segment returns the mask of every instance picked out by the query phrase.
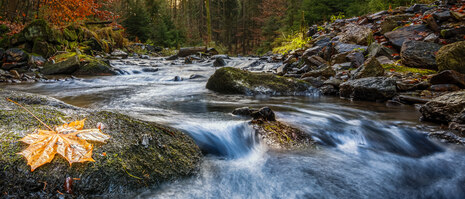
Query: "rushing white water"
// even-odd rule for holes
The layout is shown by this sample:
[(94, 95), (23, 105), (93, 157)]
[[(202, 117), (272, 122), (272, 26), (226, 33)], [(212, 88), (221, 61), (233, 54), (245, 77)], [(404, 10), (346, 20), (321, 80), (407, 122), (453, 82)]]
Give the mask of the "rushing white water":
[[(6, 88), (49, 95), (78, 106), (114, 110), (145, 120), (159, 122), (181, 129), (190, 135), (202, 149), (206, 156), (201, 166), (199, 173), (189, 178), (163, 184), (155, 188), (150, 188), (137, 194), (137, 198), (321, 198), (465, 198), (465, 151), (463, 147), (442, 144), (425, 136), (428, 131), (435, 131), (438, 127), (418, 122), (419, 115), (417, 110), (412, 106), (389, 107), (381, 103), (353, 102), (333, 98), (313, 96), (299, 97), (282, 97), (223, 95), (209, 91), (204, 87), (208, 78), (214, 71), (211, 61), (185, 65), (179, 59), (173, 62), (160, 59), (143, 60), (129, 59), (112, 61), (113, 66), (125, 71), (125, 75), (105, 77), (82, 78), (55, 82), (3, 86)], [(230, 114), (233, 109), (244, 106), (259, 107), (268, 106), (275, 110), (279, 119), (305, 130), (318, 142), (318, 148), (306, 152), (270, 151), (258, 140), (246, 119)], [(228, 65), (257, 71), (269, 70), (277, 65), (263, 62), (252, 58), (235, 58), (228, 61)]]

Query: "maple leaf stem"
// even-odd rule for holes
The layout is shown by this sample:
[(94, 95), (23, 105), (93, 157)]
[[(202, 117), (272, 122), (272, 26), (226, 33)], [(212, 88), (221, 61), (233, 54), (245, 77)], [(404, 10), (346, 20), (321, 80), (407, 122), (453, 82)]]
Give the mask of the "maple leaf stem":
[(20, 104), (8, 98), (5, 99), (17, 105), (25, 110), (29, 113), (37, 120), (42, 124), (49, 129), (49, 130), (54, 131), (54, 130), (42, 121), (30, 111)]

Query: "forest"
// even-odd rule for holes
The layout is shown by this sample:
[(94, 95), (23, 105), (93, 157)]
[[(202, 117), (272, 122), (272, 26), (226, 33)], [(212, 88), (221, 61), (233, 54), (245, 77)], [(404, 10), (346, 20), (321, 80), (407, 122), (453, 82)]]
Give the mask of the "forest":
[(163, 47), (177, 48), (185, 46), (212, 45), (226, 52), (233, 54), (263, 54), (280, 45), (283, 40), (290, 37), (303, 36), (309, 26), (338, 18), (347, 18), (396, 7), (410, 5), (418, 2), (423, 3), (427, 0), (297, 0), (164, 0), (0, 0), (0, 23), (7, 25), (12, 32), (19, 32), (24, 25), (37, 18), (43, 18), (59, 27), (63, 27), (75, 23), (82, 23), (88, 21), (109, 21), (116, 27), (123, 28), (129, 40), (147, 43)]

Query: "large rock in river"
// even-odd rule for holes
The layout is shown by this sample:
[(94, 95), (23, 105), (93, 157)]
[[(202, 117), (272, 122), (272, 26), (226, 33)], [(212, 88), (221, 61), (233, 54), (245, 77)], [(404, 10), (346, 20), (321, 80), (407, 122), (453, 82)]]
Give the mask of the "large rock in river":
[[(160, 125), (156, 123), (141, 121), (122, 114), (104, 111), (90, 110), (78, 108), (48, 97), (4, 90), (0, 90), (0, 130), (0, 166), (0, 193), (7, 198), (73, 198), (77, 196), (81, 198), (126, 198), (139, 189), (150, 186), (156, 186), (161, 183), (193, 174), (196, 170), (201, 159), (201, 154), (200, 150), (190, 137), (175, 129)], [(50, 126), (62, 124), (62, 120), (70, 121), (87, 118), (85, 128), (95, 128), (99, 121), (107, 127), (102, 130), (111, 137), (106, 144), (94, 143), (93, 158), (96, 162), (74, 163), (71, 167), (65, 159), (57, 155), (52, 162), (44, 165), (31, 172), (25, 158), (17, 154), (28, 146), (17, 141), (32, 132), (37, 128), (43, 128), (41, 124), (31, 115), (14, 104), (4, 100), (7, 97), (18, 102), (28, 108), (40, 119)], [(64, 187), (65, 180), (69, 177), (74, 178), (73, 189), (74, 195), (66, 194)]]
[(65, 54), (59, 55), (55, 57), (56, 63), (47, 63), (43, 68), (41, 72), (44, 74), (49, 75), (64, 74), (69, 75), (73, 74), (74, 75), (97, 76), (102, 75), (115, 75), (119, 73), (114, 69), (109, 64), (103, 60), (86, 55), (78, 55), (75, 53), (67, 53)]
[(422, 114), (424, 120), (432, 121), (442, 123), (448, 123), (452, 121), (461, 112), (465, 109), (465, 91), (457, 91), (440, 96), (432, 100), (424, 105), (420, 110)]
[(79, 58), (77, 55), (70, 57), (63, 61), (56, 63), (47, 62), (44, 66), (41, 72), (46, 75), (65, 74), (69, 75), (74, 73), (80, 66), (80, 63)]
[(385, 77), (369, 77), (367, 78), (358, 79), (354, 80), (350, 80), (341, 84), (340, 87), (340, 96), (344, 98), (348, 98), (356, 100), (381, 101), (385, 101), (390, 99), (396, 95), (396, 81), (393, 79)]
[(209, 79), (205, 88), (218, 92), (228, 94), (238, 94), (255, 95), (259, 94), (274, 95), (305, 95), (309, 93), (311, 88), (310, 84), (304, 81), (291, 78), (283, 77), (265, 73), (254, 73), (231, 67), (226, 67), (217, 70)]
[(116, 75), (119, 73), (108, 63), (103, 60), (89, 56), (85, 55), (81, 55), (80, 57), (81, 61), (81, 65), (78, 70), (74, 72), (74, 75), (97, 76), (114, 75)]
[(461, 73), (465, 74), (465, 41), (460, 41), (462, 42), (458, 42), (443, 46), (438, 52), (436, 56), (437, 64), (438, 64), (438, 68), (440, 71), (447, 70), (454, 70)]

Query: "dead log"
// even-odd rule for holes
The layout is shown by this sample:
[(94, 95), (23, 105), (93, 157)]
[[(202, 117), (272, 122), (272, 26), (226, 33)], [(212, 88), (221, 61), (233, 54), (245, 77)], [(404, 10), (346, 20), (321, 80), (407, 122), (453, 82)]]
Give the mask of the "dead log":
[(202, 52), (206, 52), (207, 50), (208, 49), (204, 46), (200, 47), (191, 47), (181, 48), (178, 53), (177, 56), (180, 57), (184, 57), (195, 54)]

